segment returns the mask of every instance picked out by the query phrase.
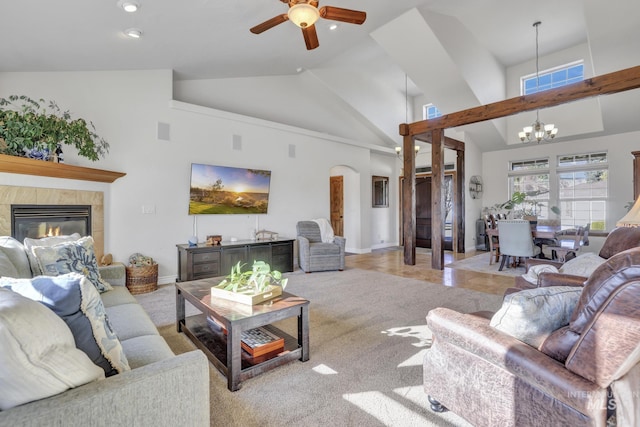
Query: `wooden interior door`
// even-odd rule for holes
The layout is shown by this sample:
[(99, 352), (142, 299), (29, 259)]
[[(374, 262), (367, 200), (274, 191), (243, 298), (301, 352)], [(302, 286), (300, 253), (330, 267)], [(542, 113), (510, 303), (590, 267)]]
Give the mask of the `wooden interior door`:
[(343, 190), (344, 186), (343, 181), (343, 176), (330, 176), (330, 220), (335, 236), (344, 236), (344, 195)]
[[(431, 248), (431, 234), (432, 212), (431, 185), (431, 175), (416, 176), (416, 184), (415, 189), (416, 193), (416, 247)], [(453, 239), (450, 237), (446, 237), (443, 246), (445, 250), (453, 250)], [(445, 176), (445, 180), (452, 180), (453, 176), (449, 174)], [(401, 225), (401, 236), (403, 236), (402, 223)], [(402, 184), (403, 178), (399, 187), (402, 188)], [(455, 190), (454, 188), (454, 198), (455, 196)], [(400, 214), (402, 218), (402, 212)]]

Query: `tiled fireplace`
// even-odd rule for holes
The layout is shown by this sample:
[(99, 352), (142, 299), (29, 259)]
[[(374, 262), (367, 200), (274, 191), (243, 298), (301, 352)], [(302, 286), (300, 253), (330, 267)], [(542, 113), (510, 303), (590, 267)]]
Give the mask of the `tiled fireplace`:
[[(40, 233), (43, 227), (47, 228), (51, 225), (51, 235), (56, 233), (55, 227), (60, 227), (60, 234), (70, 234), (76, 231), (83, 235), (84, 233), (76, 227), (83, 227), (82, 221), (87, 221), (87, 230), (86, 234), (90, 234), (94, 239), (96, 256), (99, 261), (104, 251), (104, 192), (13, 186), (6, 186), (0, 185), (0, 235), (15, 236), (15, 231), (12, 227), (12, 218), (15, 212), (11, 207), (22, 206), (36, 207), (36, 211), (44, 208), (45, 214), (54, 216), (43, 221), (47, 226), (38, 225), (35, 232)], [(60, 216), (56, 211), (60, 208), (69, 211)], [(64, 224), (70, 216), (69, 213), (77, 218), (71, 218), (70, 224)], [(17, 236), (18, 240), (22, 241), (25, 236)], [(89, 212), (89, 216), (84, 216), (83, 210)], [(31, 231), (35, 226), (28, 226)], [(49, 234), (48, 228), (44, 233)], [(49, 213), (45, 207), (49, 207)]]
[(19, 241), (23, 241), (25, 237), (34, 238), (38, 238), (65, 235), (70, 235), (76, 232), (82, 236), (91, 235), (91, 205), (33, 205), (11, 204), (11, 218), (12, 230), (11, 235)]

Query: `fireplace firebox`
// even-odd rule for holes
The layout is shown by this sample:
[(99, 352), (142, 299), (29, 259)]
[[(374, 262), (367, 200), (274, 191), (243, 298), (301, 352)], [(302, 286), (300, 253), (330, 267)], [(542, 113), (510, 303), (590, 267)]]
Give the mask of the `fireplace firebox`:
[(69, 235), (74, 233), (78, 233), (82, 236), (86, 236), (91, 234), (91, 205), (11, 205), (11, 224), (12, 236), (19, 241), (23, 241), (25, 237), (34, 238), (40, 238), (49, 236), (64, 235)]

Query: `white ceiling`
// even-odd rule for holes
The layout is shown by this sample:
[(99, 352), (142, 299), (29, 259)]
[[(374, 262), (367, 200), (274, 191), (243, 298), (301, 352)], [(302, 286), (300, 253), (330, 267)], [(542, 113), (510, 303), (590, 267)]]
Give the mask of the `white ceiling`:
[[(410, 75), (409, 95), (421, 97), (439, 93), (439, 88), (428, 77), (434, 70), (425, 70), (432, 54), (441, 61), (449, 60), (465, 79), (472, 74), (476, 63), (480, 72), (489, 67), (505, 70), (532, 59), (535, 52), (535, 34), (531, 23), (540, 19), (540, 56), (588, 42), (595, 72), (601, 74), (640, 64), (640, 38), (635, 34), (640, 20), (640, 3), (636, 0), (617, 0), (607, 3), (598, 0), (325, 0), (319, 4), (367, 11), (367, 20), (362, 26), (340, 23), (336, 31), (328, 30), (329, 21), (322, 19), (316, 24), (320, 47), (311, 51), (306, 50), (300, 29), (288, 21), (257, 36), (249, 32), (249, 28), (286, 11), (288, 6), (278, 0), (139, 0), (142, 8), (130, 15), (117, 7), (117, 0), (20, 0), (0, 3), (0, 72), (173, 69), (176, 81), (296, 75), (302, 70), (314, 70), (317, 76), (332, 68), (364, 73), (373, 80), (386, 82), (389, 92), (404, 94), (404, 74)], [(374, 113), (363, 111), (354, 93), (342, 99), (373, 128), (385, 135), (398, 126), (379, 122)], [(486, 102), (483, 98), (505, 98), (505, 93), (484, 96), (467, 80), (476, 100), (463, 99), (450, 105), (472, 107)], [(397, 18), (415, 9), (424, 28), (398, 26)], [(470, 45), (479, 56), (462, 70), (464, 61), (459, 48)], [(139, 40), (129, 39), (121, 32), (128, 27), (139, 27), (145, 35)], [(328, 72), (322, 83), (340, 94), (338, 81), (334, 85)], [(482, 149), (500, 149), (495, 142), (480, 143)], [(484, 136), (493, 141), (500, 131), (498, 126)], [(283, 123), (297, 125), (295, 117), (280, 118)], [(415, 34), (435, 35), (431, 40), (415, 39)], [(394, 41), (407, 49), (388, 50)], [(636, 124), (626, 123), (626, 130), (635, 130)], [(441, 24), (450, 19), (454, 25), (444, 28)], [(391, 136), (385, 142), (390, 145), (398, 141)], [(459, 87), (457, 80), (451, 80), (451, 88)], [(436, 42), (438, 50), (428, 50)], [(390, 40), (390, 27), (396, 40)], [(259, 116), (260, 111), (247, 112)], [(441, 79), (440, 87), (448, 85)]]

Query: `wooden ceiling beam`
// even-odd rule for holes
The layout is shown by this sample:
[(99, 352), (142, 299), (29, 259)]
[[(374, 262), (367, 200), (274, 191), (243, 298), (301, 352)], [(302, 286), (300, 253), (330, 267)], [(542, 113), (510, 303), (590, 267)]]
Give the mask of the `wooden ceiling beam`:
[(591, 97), (616, 93), (634, 89), (640, 88), (640, 65), (630, 68), (590, 78), (574, 84), (529, 95), (516, 97), (460, 111), (429, 120), (425, 120), (409, 124), (400, 125), (400, 135), (410, 135), (420, 140), (430, 138), (430, 131), (434, 129), (445, 129), (495, 119), (533, 110), (551, 107)]
[[(444, 144), (445, 148), (451, 149), (457, 151), (464, 151), (465, 146), (463, 142), (459, 140), (445, 136), (444, 140)], [(419, 136), (415, 139), (431, 144), (432, 142), (432, 136), (430, 132)], [(400, 124), (400, 135), (405, 136), (410, 135), (409, 124)]]

